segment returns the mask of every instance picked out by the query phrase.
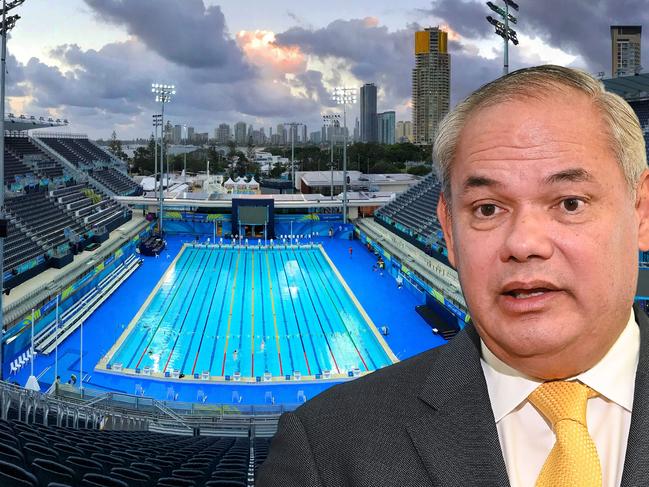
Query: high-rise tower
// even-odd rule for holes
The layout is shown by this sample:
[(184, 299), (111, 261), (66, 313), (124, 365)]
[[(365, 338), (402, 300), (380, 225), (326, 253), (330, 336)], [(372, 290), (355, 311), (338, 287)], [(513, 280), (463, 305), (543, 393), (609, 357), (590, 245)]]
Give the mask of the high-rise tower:
[(412, 73), (412, 86), (413, 134), (414, 142), (418, 144), (429, 144), (433, 142), (436, 134), (438, 125), (449, 109), (450, 91), (450, 56), (447, 49), (447, 32), (437, 27), (432, 27), (415, 33), (415, 67)]
[(614, 78), (620, 76), (630, 76), (639, 73), (641, 68), (641, 38), (642, 26), (611, 26), (612, 58), (612, 68), (611, 77)]
[(361, 141), (366, 143), (371, 142), (378, 143), (378, 129), (377, 106), (377, 89), (373, 82), (360, 87), (360, 133)]

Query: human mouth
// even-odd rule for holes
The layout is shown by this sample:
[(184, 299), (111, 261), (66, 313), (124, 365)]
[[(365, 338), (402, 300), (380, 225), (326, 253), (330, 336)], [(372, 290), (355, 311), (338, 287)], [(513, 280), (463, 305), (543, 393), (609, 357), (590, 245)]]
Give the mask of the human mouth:
[(562, 293), (562, 289), (552, 283), (544, 281), (529, 281), (525, 282), (512, 282), (503, 287), (501, 294), (501, 305), (507, 310), (511, 312), (524, 312), (539, 311), (546, 307), (551, 300), (557, 297)]

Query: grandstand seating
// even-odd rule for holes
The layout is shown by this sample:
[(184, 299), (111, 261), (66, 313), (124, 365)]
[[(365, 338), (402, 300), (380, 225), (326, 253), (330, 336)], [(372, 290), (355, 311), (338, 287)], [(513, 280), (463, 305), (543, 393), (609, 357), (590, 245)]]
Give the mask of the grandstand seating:
[(97, 147), (86, 139), (64, 138), (52, 138), (44, 137), (39, 139), (46, 144), (56, 152), (74, 165), (79, 166), (84, 164), (91, 165), (98, 163), (103, 166), (112, 164), (110, 156), (105, 152)]
[(645, 140), (646, 152), (649, 158), (649, 100), (642, 100), (640, 101), (633, 101), (629, 102), (629, 103), (635, 112), (638, 117), (641, 126), (643, 131), (643, 135)]
[[(85, 183), (55, 190), (51, 192), (51, 196), (64, 208), (82, 221), (85, 226), (90, 227), (106, 227), (107, 231), (111, 231), (132, 218), (132, 211), (124, 207), (114, 200), (108, 197), (96, 189)], [(94, 202), (92, 198), (96, 198)]]
[(229, 485), (234, 487), (252, 485), (257, 466), (265, 460), (268, 449), (268, 440), (257, 438), (251, 442), (248, 438), (230, 438), (197, 436), (191, 437), (141, 431), (101, 431), (93, 429), (73, 429), (62, 427), (49, 427), (12, 420), (0, 420), (0, 485), (37, 487), (58, 486), (183, 486), (208, 487)]
[(71, 213), (65, 210), (57, 203), (51, 200), (46, 192), (34, 192), (12, 198), (8, 198), (5, 203), (10, 215), (23, 225), (28, 232), (42, 245), (46, 248), (54, 248), (69, 241), (64, 232), (66, 227), (80, 235), (88, 230), (81, 221), (73, 217)]
[(376, 212), (375, 219), (380, 223), (403, 234), (411, 237), (413, 242), (428, 251), (436, 251), (444, 254), (446, 247), (441, 232), (441, 226), (436, 216), (437, 202), (441, 191), (440, 183), (434, 175), (430, 174), (417, 184), (400, 195), (394, 200)]
[(3, 265), (5, 271), (11, 271), (16, 268), (21, 264), (41, 255), (45, 254), (45, 250), (41, 247), (12, 221), (8, 221), (8, 232), (7, 237), (4, 242), (4, 252)]
[(87, 154), (91, 161), (92, 160), (110, 164), (111, 160), (110, 156), (104, 151), (88, 140), (86, 139), (65, 139), (65, 142), (71, 146), (71, 148), (76, 149), (81, 153)]
[(95, 170), (90, 174), (101, 183), (116, 194), (119, 195), (139, 195), (143, 192), (141, 186), (124, 174), (112, 168)]
[[(50, 178), (61, 177), (64, 173), (63, 167), (56, 161), (46, 154), (27, 137), (5, 137), (5, 180), (7, 181), (6, 177), (7, 167), (7, 153), (9, 152), (12, 157), (22, 160), (27, 156), (35, 157), (37, 167), (36, 171), (41, 175)], [(30, 168), (28, 172), (33, 172)]]
[(33, 172), (32, 169), (27, 166), (20, 161), (20, 159), (7, 150), (5, 148), (4, 155), (4, 159), (5, 169), (4, 176), (5, 184), (10, 184), (16, 182), (16, 176), (24, 176), (28, 174)]

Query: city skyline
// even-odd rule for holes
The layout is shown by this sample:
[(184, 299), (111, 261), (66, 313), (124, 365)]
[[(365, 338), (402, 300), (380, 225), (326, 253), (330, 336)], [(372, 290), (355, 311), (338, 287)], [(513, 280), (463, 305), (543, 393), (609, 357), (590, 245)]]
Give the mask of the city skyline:
[[(395, 111), (397, 120), (411, 120), (411, 71), (414, 65), (413, 32), (433, 25), (449, 29), (449, 52), (453, 59), (451, 70), (451, 106), (478, 86), (499, 76), (502, 69), (502, 44), (484, 18), (489, 12), (484, 2), (440, 0), (431, 2), (407, 0), (396, 9), (394, 2), (329, 2), (326, 9), (319, 2), (275, 2), (273, 9), (261, 1), (253, 0), (243, 6), (204, 0), (68, 0), (54, 10), (46, 0), (28, 0), (16, 12), (22, 16), (9, 38), (7, 112), (69, 119), (71, 124), (67, 130), (106, 139), (114, 129), (120, 138), (146, 137), (151, 132), (150, 119), (158, 108), (150, 94), (151, 82), (174, 83), (179, 91), (167, 108), (171, 122), (194, 127), (197, 133), (213, 132), (222, 123), (233, 125), (240, 120), (255, 127), (273, 127), (287, 120), (300, 121), (313, 130), (321, 125), (321, 114), (339, 112), (330, 95), (336, 85), (359, 88), (366, 83), (375, 83), (378, 89), (377, 112)], [(518, 28), (520, 45), (510, 50), (510, 69), (548, 62), (582, 68), (594, 74), (603, 71), (610, 77), (610, 25), (641, 24), (649, 14), (640, 0), (602, 2), (595, 10), (587, 1), (561, 3), (557, 0), (538, 3), (522, 0)], [(350, 121), (359, 116), (358, 103), (350, 112)], [(645, 49), (642, 64), (649, 67)]]

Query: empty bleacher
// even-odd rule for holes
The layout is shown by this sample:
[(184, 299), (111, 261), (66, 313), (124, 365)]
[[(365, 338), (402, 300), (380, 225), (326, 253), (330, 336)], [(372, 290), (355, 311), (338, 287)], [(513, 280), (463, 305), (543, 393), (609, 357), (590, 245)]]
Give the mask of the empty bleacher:
[(87, 230), (82, 223), (59, 205), (51, 200), (46, 192), (35, 192), (8, 199), (4, 202), (9, 213), (13, 217), (45, 248), (54, 248), (69, 241), (65, 234), (66, 227), (79, 234), (83, 233)]
[(33, 172), (30, 168), (21, 162), (20, 159), (7, 150), (5, 148), (4, 155), (4, 176), (5, 184), (13, 184), (16, 180), (16, 176), (24, 176), (28, 174)]
[(45, 250), (38, 245), (35, 241), (17, 226), (13, 221), (8, 221), (7, 236), (4, 242), (4, 252), (3, 265), (5, 271), (12, 271), (25, 262), (41, 255), (45, 254)]
[(51, 138), (43, 138), (39, 139), (47, 145), (54, 151), (71, 163), (77, 167), (90, 162), (90, 158), (71, 149), (64, 141), (67, 139)]
[(124, 174), (112, 168), (93, 171), (91, 175), (105, 186), (118, 195), (138, 195), (142, 194), (142, 189), (140, 185)]
[[(36, 172), (40, 175), (51, 179), (58, 177), (63, 176), (64, 172), (63, 167), (56, 161), (46, 154), (27, 137), (5, 137), (5, 172), (7, 169), (7, 153), (10, 153), (12, 157), (22, 161), (26, 158), (33, 158), (36, 165)], [(30, 167), (28, 172), (33, 172)], [(26, 167), (28, 165), (22, 164)]]
[(394, 200), (376, 212), (375, 220), (387, 227), (396, 230), (402, 235), (410, 237), (411, 241), (428, 252), (444, 253), (446, 248), (442, 233), (441, 226), (436, 216), (437, 204), (441, 190), (440, 183), (434, 175), (430, 174), (417, 184), (400, 195)]
[(78, 152), (85, 154), (92, 160), (103, 163), (111, 164), (112, 163), (110, 155), (87, 139), (64, 139), (64, 142), (73, 149), (78, 150)]
[(58, 486), (113, 486), (117, 487), (140, 486), (190, 486), (201, 487), (230, 486), (235, 487), (253, 485), (256, 468), (265, 460), (268, 449), (268, 439), (259, 439), (194, 436), (190, 437), (144, 431), (100, 431), (96, 429), (76, 429), (23, 422), (13, 419), (0, 421), (0, 485), (46, 487), (54, 483)]
[(91, 186), (87, 184), (80, 184), (51, 191), (50, 196), (53, 198), (75, 217), (79, 219), (87, 228), (97, 228), (102, 227), (106, 228), (109, 232), (120, 225), (131, 219), (133, 212)]

